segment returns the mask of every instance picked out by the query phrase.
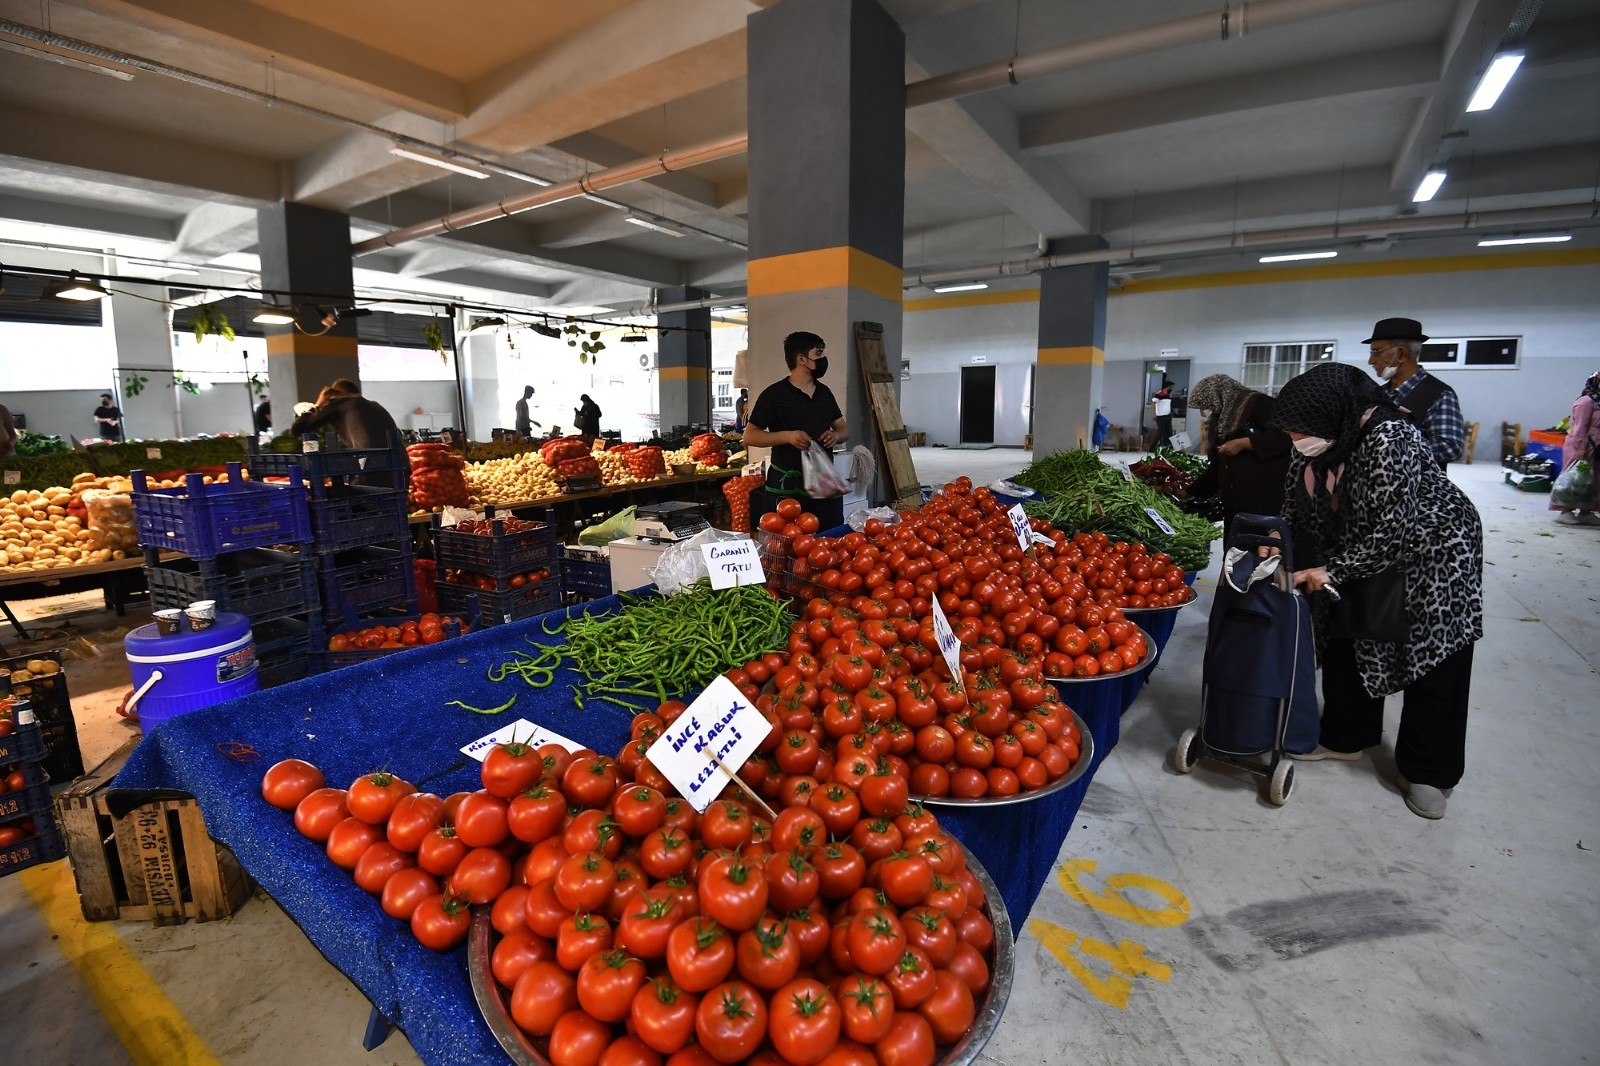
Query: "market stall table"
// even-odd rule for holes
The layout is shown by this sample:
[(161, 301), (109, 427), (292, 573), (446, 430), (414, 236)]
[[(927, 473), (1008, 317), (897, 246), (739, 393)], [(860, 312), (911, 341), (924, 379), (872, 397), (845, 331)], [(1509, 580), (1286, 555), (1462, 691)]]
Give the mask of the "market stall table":
[(125, 615), (127, 602), (146, 591), (143, 569), (144, 559), (140, 556), (92, 564), (36, 570), (0, 570), (0, 611), (23, 639), (30, 636), (11, 609), (10, 601), (45, 598), (99, 588), (104, 592), (106, 606), (120, 616)]
[[(171, 719), (147, 735), (112, 785), (119, 789), (180, 789), (196, 795), (211, 835), (231, 849), (239, 861), (332, 963), (350, 978), (385, 1018), (404, 1030), (423, 1061), (444, 1066), (502, 1065), (508, 1060), (473, 1003), (463, 947), (441, 956), (422, 946), (313, 843), (296, 832), (291, 814), (269, 807), (259, 795), (262, 771), (282, 758), (303, 758), (322, 769), (332, 787), (382, 767), (440, 795), (479, 788), (479, 764), (458, 751), (465, 744), (521, 717), (606, 753), (618, 751), (628, 735), (628, 714), (595, 700), (577, 711), (568, 685), (582, 685), (582, 677), (563, 667), (546, 688), (533, 689), (517, 679), (492, 684), (486, 672), (532, 643), (555, 643), (541, 628), (560, 612), (384, 657)], [(940, 818), (991, 872), (1019, 926), (1050, 872), (1093, 774), (1029, 810), (941, 811)], [(1117, 743), (1120, 713), (1142, 685), (1142, 672), (1096, 685), (1078, 686), (1067, 697), (1093, 730), (1099, 760)], [(516, 693), (516, 703), (503, 715), (489, 718), (446, 705), (452, 699), (474, 707), (497, 707)], [(618, 608), (616, 596), (573, 607), (571, 612), (601, 613)], [(238, 761), (239, 745), (249, 745), (260, 759)]]

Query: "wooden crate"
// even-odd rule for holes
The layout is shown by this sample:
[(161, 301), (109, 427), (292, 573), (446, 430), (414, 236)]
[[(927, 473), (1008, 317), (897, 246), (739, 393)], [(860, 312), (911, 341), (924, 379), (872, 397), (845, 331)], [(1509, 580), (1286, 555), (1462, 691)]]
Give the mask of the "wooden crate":
[(86, 920), (150, 920), (159, 926), (182, 924), (191, 918), (203, 922), (231, 916), (249, 897), (254, 885), (230, 851), (210, 839), (197, 801), (191, 797), (157, 799), (125, 810), (107, 787), (139, 741), (133, 737), (101, 765), (75, 781), (56, 798), (57, 813)]

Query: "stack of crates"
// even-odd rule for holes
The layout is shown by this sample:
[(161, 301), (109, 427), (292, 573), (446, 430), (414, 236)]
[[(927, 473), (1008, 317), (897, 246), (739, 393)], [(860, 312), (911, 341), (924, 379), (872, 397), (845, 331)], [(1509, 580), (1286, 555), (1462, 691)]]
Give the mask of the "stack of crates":
[[(442, 526), (436, 517), (432, 531), (441, 611), (462, 615), (474, 629), (530, 618), (561, 606), (561, 565), (554, 512), (548, 510), (538, 527), (517, 532), (507, 532), (503, 519), (496, 518), (492, 505), (484, 512), (493, 525), (491, 533), (468, 533)], [(446, 573), (457, 570), (484, 576), (492, 589), (446, 580)], [(541, 570), (549, 571), (545, 578), (530, 582), (526, 575)]]
[[(309, 552), (310, 526), (306, 508), (307, 490), (297, 463), (285, 466), (281, 473), (289, 480), (283, 485), (244, 481), (239, 463), (228, 464), (229, 482), (206, 486), (199, 475), (190, 474), (182, 490), (148, 490), (144, 472), (134, 471), (134, 501), (145, 559), (145, 572), (153, 609), (183, 609), (196, 600), (214, 599), (219, 610), (241, 613), (251, 620), (263, 688), (306, 676), (310, 643), (318, 636), (314, 623), (318, 600), (315, 559)], [(188, 558), (161, 560), (161, 551), (183, 551)], [(257, 479), (267, 475), (254, 469)]]
[[(0, 740), (0, 792), (0, 830), (8, 830), (0, 847), (0, 877), (65, 856), (65, 847), (54, 812), (45, 763), (49, 754), (40, 723), (31, 720), (12, 726)], [(0, 700), (12, 705), (0, 711), (0, 721), (12, 723), (12, 716), (31, 719), (27, 698), (13, 699), (3, 693), (7, 685), (0, 681)], [(11, 787), (11, 780), (20, 776), (20, 787)]]
[(312, 659), (318, 662), (330, 633), (372, 624), (371, 617), (411, 610), (416, 601), (408, 502), (409, 462), (398, 434), (392, 434), (386, 448), (344, 449), (316, 436), (302, 437), (300, 454), (265, 452), (252, 442), (250, 459), (255, 477), (275, 476), (297, 466), (303, 472), (307, 482), (311, 537), (320, 601)]
[(564, 604), (573, 604), (612, 595), (610, 561), (605, 549), (578, 545), (562, 545), (561, 578)]
[(45, 749), (43, 768), (53, 781), (68, 781), (82, 774), (84, 769), (66, 677), (59, 649), (0, 660), (0, 700), (9, 697), (30, 702)]

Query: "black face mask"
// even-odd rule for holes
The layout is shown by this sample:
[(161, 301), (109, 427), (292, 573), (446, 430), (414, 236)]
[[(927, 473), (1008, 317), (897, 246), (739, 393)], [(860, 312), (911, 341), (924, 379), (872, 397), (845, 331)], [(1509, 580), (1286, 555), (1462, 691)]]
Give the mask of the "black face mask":
[(816, 359), (811, 372), (813, 378), (819, 380), (825, 376), (828, 369), (828, 358), (824, 356)]

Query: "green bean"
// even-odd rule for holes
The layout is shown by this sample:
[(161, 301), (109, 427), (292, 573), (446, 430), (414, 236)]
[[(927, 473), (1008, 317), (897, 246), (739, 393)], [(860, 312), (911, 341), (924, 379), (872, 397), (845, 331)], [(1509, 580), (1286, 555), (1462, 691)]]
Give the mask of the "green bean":
[(480, 708), (468, 705), (458, 700), (447, 701), (446, 706), (456, 706), (471, 713), (483, 715), (493, 715), (502, 713), (510, 709), (516, 703), (517, 697), (515, 693), (506, 703), (494, 708)]

